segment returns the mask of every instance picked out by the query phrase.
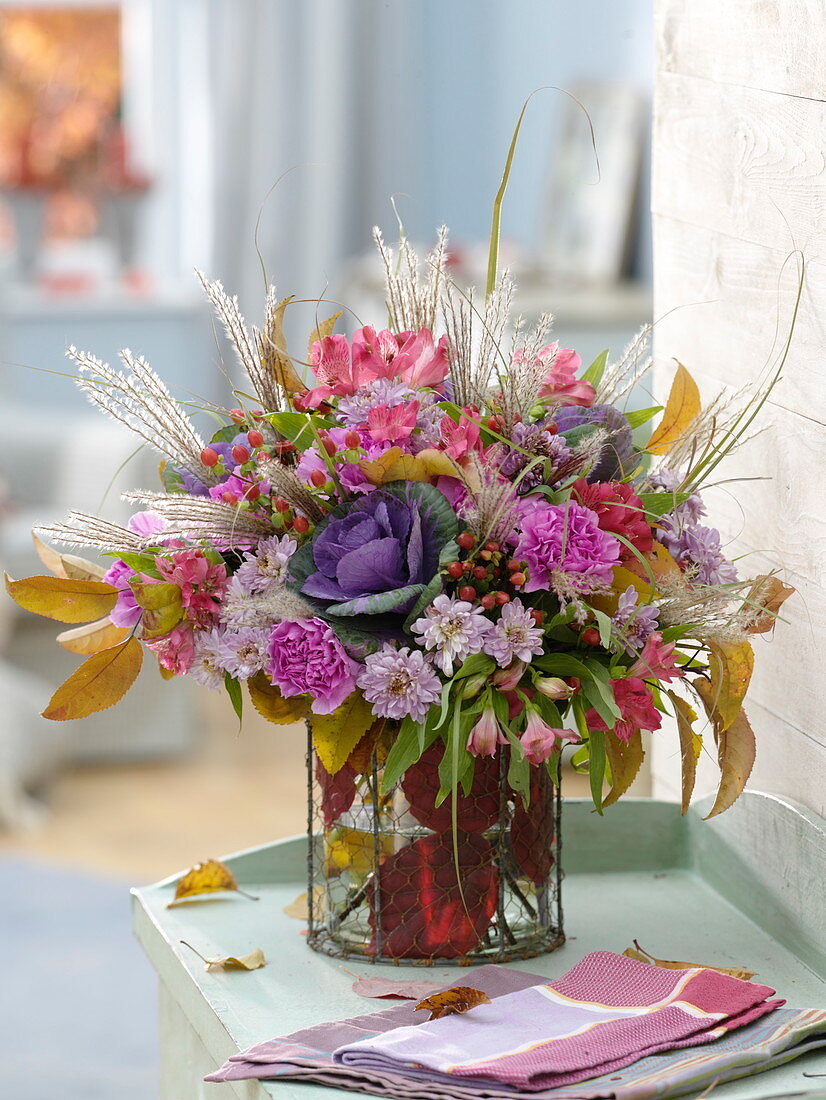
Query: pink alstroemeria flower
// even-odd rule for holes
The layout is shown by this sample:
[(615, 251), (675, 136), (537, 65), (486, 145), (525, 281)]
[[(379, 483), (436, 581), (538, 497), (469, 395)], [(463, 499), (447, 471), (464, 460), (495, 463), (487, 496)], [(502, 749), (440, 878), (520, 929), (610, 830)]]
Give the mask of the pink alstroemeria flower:
[(629, 670), (629, 676), (645, 679), (655, 678), (661, 681), (669, 682), (684, 677), (684, 672), (676, 663), (674, 656), (676, 647), (675, 643), (663, 643), (662, 632), (654, 631), (647, 638), (640, 656)]
[(161, 667), (177, 675), (184, 675), (188, 673), (193, 662), (195, 650), (194, 641), (194, 633), (191, 625), (185, 621), (177, 625), (166, 635), (156, 640), (148, 641), (145, 644), (155, 655)]
[(226, 567), (223, 562), (211, 563), (199, 549), (175, 550), (169, 557), (159, 555), (156, 559), (156, 565), (162, 579), (179, 587), (181, 591), (181, 599), (187, 619), (201, 627), (209, 627), (217, 615), (228, 580)]
[(440, 433), (442, 444), (441, 448), (448, 456), (457, 460), (463, 457), (471, 451), (484, 449), (481, 444), (481, 429), (475, 420), (476, 412), (467, 408), (462, 410), (469, 415), (460, 417), (459, 422), (454, 421), (452, 417), (446, 414), (440, 422)]
[(368, 415), (368, 431), (371, 438), (377, 442), (396, 442), (407, 439), (415, 429), (420, 405), (416, 400), (394, 406), (379, 405), (369, 410)]
[[(634, 734), (640, 730), (655, 731), (661, 728), (661, 716), (654, 704), (652, 695), (643, 679), (636, 676), (610, 681), (616, 703), (621, 715), (612, 732), (623, 742), (628, 743)], [(594, 709), (589, 709), (586, 713), (586, 721), (589, 729), (608, 731), (607, 725)]]
[(546, 362), (548, 367), (544, 383), (540, 391), (541, 397), (552, 397), (560, 405), (578, 405), (590, 408), (595, 398), (594, 388), (590, 382), (577, 379), (576, 373), (581, 366), (581, 357), (571, 349), (560, 349), (557, 342), (546, 346), (538, 354), (539, 362)]
[(535, 708), (529, 707), (527, 713), (527, 723), (525, 731), (520, 739), (520, 743), (525, 751), (526, 759), (532, 764), (538, 765), (544, 762), (559, 748), (566, 742), (577, 742), (581, 739), (577, 733), (569, 729), (558, 729), (548, 726)]
[(482, 715), (470, 731), (466, 746), (467, 750), (474, 756), (494, 756), (498, 745), (503, 745), (508, 743), (502, 732), (492, 706), (488, 705), (483, 711)]
[(396, 334), (383, 330), (377, 333), (372, 327), (366, 326), (356, 331), (352, 343), (352, 355), (353, 373), (363, 380), (357, 384), (362, 384), (373, 379), (399, 379), (412, 388), (432, 387), (443, 381), (448, 374), (447, 338), (443, 337), (435, 345), (432, 333), (423, 327), (418, 333), (406, 332)]

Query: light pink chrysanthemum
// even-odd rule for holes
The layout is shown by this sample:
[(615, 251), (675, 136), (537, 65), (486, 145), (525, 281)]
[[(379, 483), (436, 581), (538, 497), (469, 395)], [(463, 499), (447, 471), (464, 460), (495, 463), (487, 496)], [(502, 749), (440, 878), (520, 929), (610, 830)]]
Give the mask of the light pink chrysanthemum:
[(420, 651), (412, 651), (407, 647), (397, 649), (386, 643), (380, 650), (366, 658), (364, 668), (357, 680), (357, 685), (361, 688), (375, 715), (399, 720), (409, 716), (418, 722), (422, 722), (430, 707), (439, 700), (442, 685), (439, 678), (429, 665)]
[(217, 628), (196, 632), (194, 654), (189, 672), (197, 682), (211, 690), (218, 690), (224, 686), (225, 672), (223, 665), (223, 633)]
[(236, 573), (236, 577), (252, 592), (263, 592), (285, 584), (290, 558), (297, 548), (297, 541), (287, 536), (274, 536), (260, 541), (253, 553), (245, 556), (245, 560)]
[(530, 662), (533, 655), (539, 655), (542, 651), (543, 631), (536, 624), (529, 611), (518, 598), (503, 606), (500, 619), (489, 633), (484, 642), (484, 652), (493, 657), (502, 668), (506, 668), (515, 659), (525, 662)]
[(244, 680), (265, 668), (268, 661), (269, 629), (265, 628), (243, 627), (237, 630), (226, 631), (222, 634), (220, 646), (221, 663), (224, 670), (237, 679)]
[(492, 627), (483, 610), (457, 598), (442, 594), (436, 597), (423, 616), (412, 624), (411, 631), (421, 636), (420, 642), (426, 649), (435, 651), (434, 662), (446, 675), (451, 676), (454, 670), (454, 663), (461, 664), (467, 656), (480, 652)]

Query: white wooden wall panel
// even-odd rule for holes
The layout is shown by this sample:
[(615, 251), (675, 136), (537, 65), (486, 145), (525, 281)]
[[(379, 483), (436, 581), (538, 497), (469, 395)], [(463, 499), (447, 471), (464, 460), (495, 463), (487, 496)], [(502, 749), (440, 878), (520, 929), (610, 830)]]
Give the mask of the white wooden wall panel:
[[(762, 434), (717, 470), (721, 478), (750, 478), (708, 492), (710, 522), (720, 527), (730, 556), (741, 556), (744, 575), (778, 566), (800, 593), (785, 606), (771, 642), (756, 638), (757, 663), (747, 708), (758, 739), (758, 759), (750, 785), (796, 798), (822, 814), (826, 804), (826, 681), (826, 260), (826, 3), (812, 0), (656, 0), (658, 69), (656, 77), (652, 198), (655, 254), (655, 389), (660, 397), (668, 390), (676, 357), (695, 375), (706, 400), (722, 389), (732, 392), (760, 377), (781, 348), (790, 324), (799, 273), (797, 248), (805, 254), (807, 269), (800, 311), (783, 377), (761, 415)], [(671, 742), (664, 737), (652, 741), (655, 794), (677, 796), (680, 765)], [(699, 768), (698, 791), (712, 786), (715, 771), (707, 759)]]

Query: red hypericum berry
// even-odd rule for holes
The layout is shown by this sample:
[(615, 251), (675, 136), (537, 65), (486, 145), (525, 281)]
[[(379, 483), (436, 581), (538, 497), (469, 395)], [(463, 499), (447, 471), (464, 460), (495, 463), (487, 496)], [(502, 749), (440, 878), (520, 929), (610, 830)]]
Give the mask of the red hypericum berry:
[(491, 551), (484, 549), (480, 551), (479, 556), (483, 561), (491, 561), (493, 555)]
[(263, 434), (257, 429), (251, 429), (247, 434), (247, 438), (250, 446), (254, 448), (260, 447), (263, 444), (264, 440)]
[(332, 440), (328, 438), (322, 438), (321, 441), (323, 447), (327, 455), (331, 457), (336, 454), (336, 447)]
[(544, 621), (545, 616), (544, 612), (535, 608), (531, 609), (529, 613), (535, 624), (539, 627)]
[(488, 593), (482, 597), (480, 602), (485, 609), (488, 610), (492, 609), (495, 605), (495, 598), (492, 593)]
[(224, 491), (221, 496), (221, 498), (225, 503), (232, 504), (238, 504), (238, 498), (236, 494), (232, 492), (228, 491)]
[(488, 574), (488, 570), (483, 566), (480, 565), (473, 568), (472, 573), (473, 577), (478, 580), (483, 580), (487, 578)]
[(582, 631), (580, 636), (583, 643), (590, 646), (594, 646), (600, 644), (600, 635), (598, 630), (592, 626)]
[(485, 545), (485, 550), (493, 552), (499, 551), (500, 547), (499, 543), (495, 541), (488, 541)]
[(319, 488), (325, 484), (327, 480), (327, 477), (324, 471), (316, 469), (311, 472), (310, 476), (310, 480), (313, 485)]
[(351, 430), (346, 433), (344, 438), (345, 446), (349, 449), (355, 449), (361, 447), (361, 438), (358, 432)]
[(497, 418), (492, 416), (487, 419), (487, 426), (490, 430), (494, 431), (498, 431), (499, 427), (499, 422)]
[(240, 465), (246, 464), (250, 457), (250, 453), (248, 449), (242, 445), (238, 444), (232, 448), (231, 454), (234, 461)]
[(448, 564), (447, 569), (448, 574), (455, 579), (457, 579), (463, 575), (464, 571), (464, 564), (459, 561), (454, 561)]
[(244, 498), (249, 501), (257, 500), (261, 494), (261, 490), (257, 484), (253, 484), (246, 489), (244, 493)]
[(460, 533), (457, 539), (458, 545), (464, 549), (469, 550), (475, 545), (475, 537), (469, 532), (465, 531)]
[(558, 425), (554, 422), (549, 423), (551, 424), (546, 425), (544, 430), (553, 435), (557, 434), (559, 430)]
[(473, 568), (473, 563), (471, 560), (467, 560), (462, 563), (465, 572), (470, 573)]
[(506, 569), (510, 572), (516, 572), (520, 571), (522, 567), (522, 563), (514, 559), (510, 559), (507, 563)]
[(290, 507), (289, 503), (282, 498), (276, 497), (273, 501), (273, 508), (280, 513), (284, 513), (289, 511)]
[(520, 587), (525, 584), (527, 578), (524, 572), (516, 572), (512, 574), (510, 579), (513, 586)]
[(210, 467), (215, 466), (219, 460), (219, 455), (215, 450), (210, 447), (206, 447), (201, 451), (200, 458), (203, 465)]
[(511, 598), (509, 594), (503, 591), (499, 591), (494, 594), (496, 605), (503, 606), (510, 602)]
[(235, 424), (241, 424), (246, 418), (244, 411), (238, 407), (229, 411), (229, 415)]
[(297, 515), (294, 519), (292, 525), (294, 530), (299, 533), (304, 533), (308, 531), (310, 524), (307, 518), (301, 515)]
[(302, 413), (307, 411), (307, 406), (302, 395), (298, 394), (294, 394), (291, 400), (294, 409), (297, 411)]
[(460, 600), (471, 602), (476, 599), (477, 592), (475, 587), (471, 585), (464, 585), (459, 589), (458, 594)]
[(275, 444), (275, 449), (278, 455), (289, 454), (295, 452), (296, 448), (294, 442), (287, 440), (280, 441)]
[(252, 411), (251, 415), (253, 419), (259, 421), (264, 419), (265, 415), (264, 410), (259, 409)]

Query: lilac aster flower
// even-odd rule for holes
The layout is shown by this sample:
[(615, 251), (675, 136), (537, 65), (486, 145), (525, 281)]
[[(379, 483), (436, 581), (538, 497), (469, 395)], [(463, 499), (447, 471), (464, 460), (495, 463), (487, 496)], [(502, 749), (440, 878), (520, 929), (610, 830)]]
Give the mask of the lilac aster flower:
[[(674, 526), (679, 526), (687, 524), (697, 524), (706, 513), (706, 509), (701, 498), (698, 493), (693, 493), (663, 518)], [(676, 471), (667, 469), (660, 469), (657, 473), (651, 474), (649, 480), (651, 485), (655, 490), (665, 492), (676, 492), (682, 483), (684, 477)]]
[[(500, 467), (502, 474), (512, 480), (532, 461), (531, 456), (549, 458), (554, 468), (560, 466), (570, 457), (571, 451), (564, 437), (547, 431), (543, 423), (529, 424), (520, 422), (515, 424), (511, 433), (511, 441), (523, 450), (509, 450)], [(537, 464), (519, 482), (519, 493), (525, 493), (543, 481), (544, 474), (542, 464)], [(528, 451), (529, 455), (521, 452)]]
[(589, 509), (571, 500), (562, 506), (531, 502), (522, 509), (521, 534), (513, 556), (528, 563), (530, 574), (524, 590), (528, 592), (552, 588), (559, 593), (572, 591), (586, 593), (611, 582), (620, 552), (620, 544), (617, 539), (599, 528), (597, 515)]
[(686, 527), (662, 531), (661, 541), (679, 564), (696, 567), (693, 578), (698, 584), (717, 585), (735, 582), (738, 578), (736, 567), (724, 556), (720, 543), (720, 533), (715, 529), (696, 524), (685, 526)]
[(265, 668), (268, 662), (268, 651), (270, 636), (270, 630), (264, 627), (243, 627), (238, 630), (227, 631), (222, 634), (220, 646), (221, 667), (237, 679), (244, 680)]
[(493, 657), (502, 668), (506, 668), (515, 659), (529, 664), (532, 657), (541, 653), (543, 646), (543, 631), (536, 624), (529, 611), (518, 598), (503, 606), (500, 618), (484, 641), (484, 652)]
[(216, 627), (209, 630), (196, 631), (194, 638), (194, 655), (189, 672), (197, 682), (211, 690), (219, 690), (224, 686), (225, 672), (223, 665), (224, 654), (223, 645), (223, 632)]
[(633, 655), (641, 650), (647, 638), (657, 627), (659, 609), (656, 604), (638, 605), (638, 591), (630, 585), (618, 598), (617, 610), (612, 619), (612, 623), (622, 638), (626, 652)]
[(360, 667), (348, 655), (330, 627), (320, 619), (314, 618), (280, 622), (271, 630), (268, 651), (269, 660), (268, 669), (272, 683), (279, 688), (284, 698), (306, 693), (311, 696), (311, 710), (318, 714), (330, 714), (352, 693), (356, 686), (355, 676)]
[(461, 664), (467, 656), (481, 652), (492, 627), (481, 608), (442, 593), (427, 608), (424, 615), (412, 624), (411, 631), (421, 636), (420, 642), (426, 649), (435, 651), (434, 662), (447, 676), (453, 675), (454, 663)]
[(411, 651), (407, 646), (397, 650), (386, 643), (380, 650), (366, 658), (364, 668), (356, 681), (376, 716), (399, 720), (409, 716), (418, 722), (423, 721), (430, 707), (439, 700), (442, 686), (440, 679), (429, 665), (420, 651)]
[(290, 558), (297, 548), (297, 542), (287, 536), (274, 536), (259, 542), (253, 554), (248, 554), (236, 574), (240, 582), (246, 586), (250, 592), (266, 592), (285, 584)]

